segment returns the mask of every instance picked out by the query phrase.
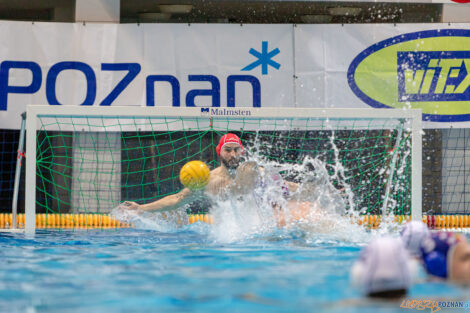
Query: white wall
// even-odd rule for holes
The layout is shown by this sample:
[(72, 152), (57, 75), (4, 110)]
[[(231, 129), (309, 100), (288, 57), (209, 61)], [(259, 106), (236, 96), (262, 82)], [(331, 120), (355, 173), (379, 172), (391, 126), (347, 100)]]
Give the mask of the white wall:
[(113, 23), (119, 23), (120, 19), (120, 0), (76, 0), (75, 15), (75, 22), (99, 22), (104, 23), (108, 22)]
[(442, 22), (457, 23), (466, 22), (470, 22), (470, 4), (469, 4), (450, 3), (452, 4), (444, 4), (443, 7), (442, 18)]

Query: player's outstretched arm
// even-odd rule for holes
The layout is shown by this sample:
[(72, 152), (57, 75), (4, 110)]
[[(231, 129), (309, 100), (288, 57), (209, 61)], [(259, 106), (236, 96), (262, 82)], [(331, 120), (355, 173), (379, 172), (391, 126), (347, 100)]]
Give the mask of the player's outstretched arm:
[(140, 205), (134, 202), (130, 202), (126, 201), (124, 204), (128, 209), (133, 210), (152, 212), (158, 211), (161, 212), (174, 210), (195, 200), (195, 195), (199, 193), (194, 191), (202, 191), (208, 184), (210, 177), (210, 170), (204, 162), (196, 160), (187, 163), (183, 166), (180, 172), (180, 181), (186, 188), (175, 194), (169, 195), (156, 201), (146, 204)]
[(192, 192), (187, 188), (185, 188), (178, 193), (166, 196), (156, 201), (150, 203), (144, 204), (139, 204), (135, 202), (127, 201), (123, 204), (130, 210), (144, 211), (149, 212), (153, 212), (157, 211), (161, 212), (174, 210), (194, 200), (192, 196)]

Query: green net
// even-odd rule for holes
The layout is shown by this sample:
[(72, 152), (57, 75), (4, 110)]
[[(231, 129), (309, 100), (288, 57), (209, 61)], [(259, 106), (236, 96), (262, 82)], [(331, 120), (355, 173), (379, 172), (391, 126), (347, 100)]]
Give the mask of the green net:
[[(181, 118), (157, 117), (141, 118), (65, 116), (49, 116), (38, 116), (40, 123), (37, 135), (37, 211), (41, 213), (107, 213), (123, 201), (151, 202), (180, 190), (179, 171), (184, 164), (191, 160), (202, 160), (212, 168), (220, 166), (215, 148), (221, 136), (228, 132), (237, 134), (244, 144), (247, 158), (255, 156), (264, 160), (281, 164), (302, 164), (307, 156), (321, 161), (328, 172), (331, 183), (349, 199), (349, 209), (360, 210), (364, 213), (380, 214), (384, 208), (396, 214), (410, 214), (411, 200), (411, 142), (408, 122), (404, 119), (282, 118), (221, 118), (203, 117)], [(285, 180), (303, 183), (295, 171), (282, 171)]]

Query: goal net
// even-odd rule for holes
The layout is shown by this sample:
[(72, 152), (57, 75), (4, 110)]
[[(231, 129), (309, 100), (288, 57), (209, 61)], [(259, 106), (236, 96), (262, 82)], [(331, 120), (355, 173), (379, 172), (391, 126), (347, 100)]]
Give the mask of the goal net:
[(345, 204), (344, 210), (371, 214), (413, 214), (415, 219), (421, 216), (421, 116), (418, 110), (336, 109), (234, 109), (115, 107), (73, 107), (29, 106), (27, 116), (26, 216), (27, 227), (34, 229), (34, 213), (108, 213), (122, 201), (151, 202), (180, 190), (179, 170), (189, 160), (203, 160), (211, 169), (220, 165), (214, 148), (223, 134), (230, 132), (239, 135), (245, 147), (244, 159), (254, 159), (267, 166), (274, 166), (285, 180), (303, 184), (318, 185), (323, 181), (336, 189)]

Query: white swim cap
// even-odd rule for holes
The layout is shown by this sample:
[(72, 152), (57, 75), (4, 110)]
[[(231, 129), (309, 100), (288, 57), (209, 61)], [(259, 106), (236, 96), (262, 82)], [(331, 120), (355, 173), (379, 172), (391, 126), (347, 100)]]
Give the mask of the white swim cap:
[(404, 245), (411, 255), (415, 257), (421, 257), (421, 253), (420, 246), (424, 239), (430, 238), (431, 234), (426, 224), (420, 221), (411, 221), (404, 226), (400, 234)]
[(407, 290), (411, 283), (413, 272), (415, 272), (414, 264), (411, 262), (410, 257), (403, 244), (399, 238), (383, 237), (373, 241), (361, 251), (360, 256), (351, 269), (351, 280), (354, 286), (358, 287), (367, 295), (381, 292), (401, 290)]

